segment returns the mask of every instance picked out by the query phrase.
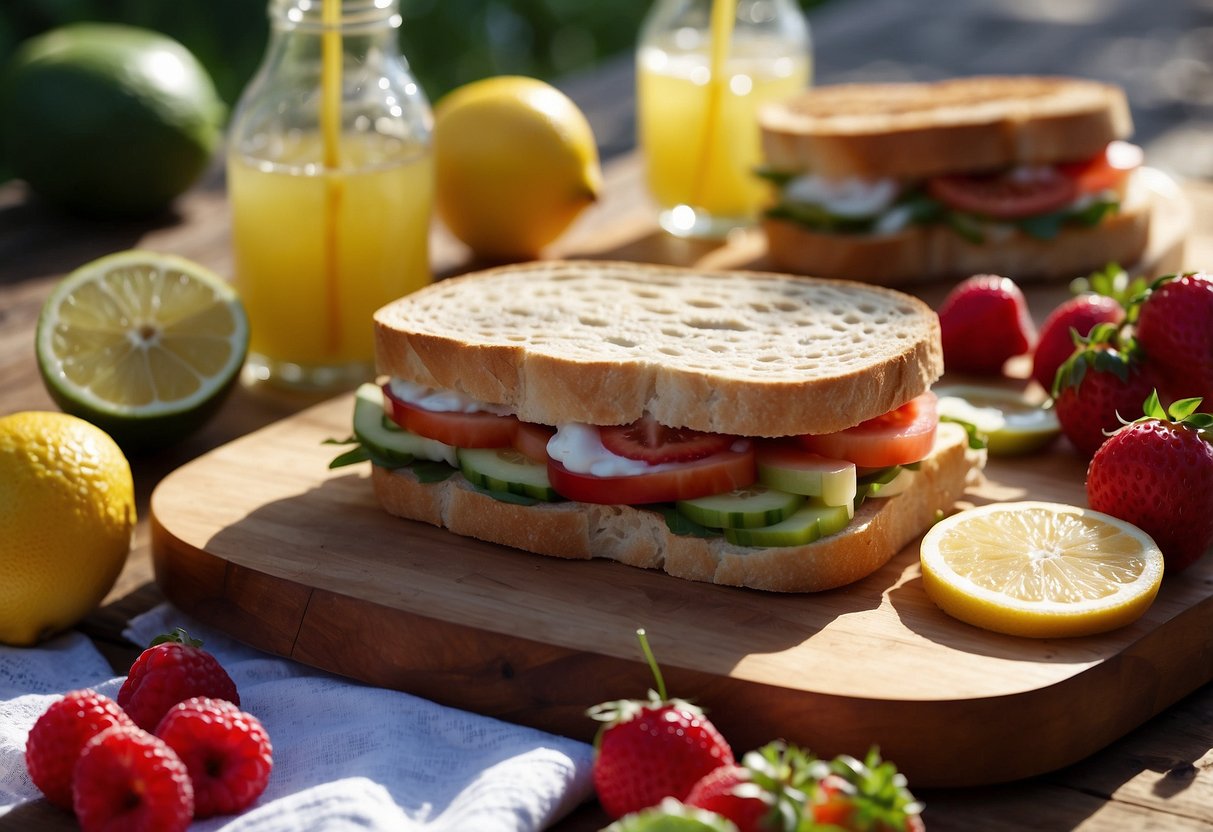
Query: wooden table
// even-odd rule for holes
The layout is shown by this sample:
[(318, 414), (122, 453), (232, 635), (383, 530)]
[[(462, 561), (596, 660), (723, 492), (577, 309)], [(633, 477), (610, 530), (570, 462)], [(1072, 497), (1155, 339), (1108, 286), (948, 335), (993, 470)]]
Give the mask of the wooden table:
[[(1193, 830), (1213, 828), (1213, 686), (1207, 685), (1091, 758), (1053, 774), (1007, 785), (966, 790), (916, 791), (927, 803), (926, 821), (932, 830)], [(927, 77), (978, 71), (1062, 71), (1099, 75), (1104, 47), (1134, 38), (1159, 41), (1208, 19), (1208, 12), (1180, 0), (1143, 4), (1109, 4), (1105, 19), (1074, 27), (1060, 16), (1040, 26), (1050, 37), (1034, 37), (1030, 9), (994, 11), (992, 4), (972, 1), (949, 4), (947, 25), (930, 36), (904, 37), (917, 5), (892, 0), (837, 0), (814, 19), (819, 81), (903, 75)], [(55, 409), (38, 376), (32, 346), (37, 313), (55, 281), (74, 267), (102, 254), (136, 246), (184, 255), (227, 275), (231, 272), (228, 211), (221, 177), (213, 176), (178, 202), (175, 213), (151, 221), (98, 223), (65, 217), (29, 199), (20, 184), (0, 187), (0, 414), (29, 409)], [(638, 161), (630, 155), (633, 107), (630, 62), (622, 59), (569, 83), (570, 93), (586, 110), (608, 156), (606, 197), (580, 220), (551, 255), (609, 254), (627, 259), (728, 265), (761, 254), (761, 239), (751, 234), (723, 249), (710, 244), (675, 240), (658, 232), (640, 182)], [(126, 620), (163, 600), (152, 578), (147, 516), (150, 493), (164, 475), (204, 452), (314, 403), (314, 399), (261, 389), (238, 388), (207, 428), (181, 444), (151, 457), (132, 460), (141, 519), (127, 565), (103, 605), (78, 626), (110, 660), (116, 673), (125, 673), (138, 649), (120, 637)], [(1132, 96), (1147, 74), (1117, 65), (1113, 79), (1127, 83), (1146, 139), (1160, 139), (1159, 153), (1196, 164), (1205, 156), (1185, 150), (1205, 99), (1193, 93), (1191, 109), (1177, 108), (1158, 96)], [(1195, 181), (1183, 185), (1195, 212), (1186, 264), (1195, 269), (1213, 262), (1213, 184)], [(38, 801), (24, 806), (2, 822), (31, 830), (74, 829), (70, 817)], [(435, 271), (447, 273), (469, 268), (462, 249), (438, 231), (434, 243)], [(592, 803), (558, 825), (561, 830), (597, 830), (606, 819)], [(1050, 294), (1036, 294), (1032, 310), (1038, 318), (1048, 311)], [(984, 48), (1001, 31), (1016, 36), (997, 48)], [(938, 298), (944, 287), (928, 287), (923, 296)], [(938, 48), (941, 36), (949, 41), (948, 51)]]
[[(932, 830), (1013, 829), (1124, 829), (1197, 830), (1213, 826), (1213, 734), (1213, 687), (1204, 687), (1120, 741), (1086, 761), (1047, 776), (1003, 786), (921, 793), (929, 805), (926, 817)], [(33, 332), (37, 313), (55, 280), (78, 264), (109, 251), (136, 246), (182, 254), (227, 274), (230, 270), (227, 206), (220, 182), (193, 190), (180, 201), (177, 215), (154, 222), (99, 224), (65, 218), (26, 198), (20, 184), (0, 189), (0, 413), (54, 407), (42, 386), (33, 357)], [(162, 600), (152, 578), (147, 519), (150, 492), (165, 474), (203, 452), (309, 405), (315, 400), (261, 389), (239, 388), (203, 432), (155, 456), (132, 459), (141, 518), (129, 562), (101, 608), (78, 626), (110, 660), (116, 673), (124, 673), (138, 650), (120, 637), (125, 621)], [(604, 254), (642, 260), (715, 262), (761, 255), (762, 239), (752, 234), (725, 247), (676, 240), (657, 232), (643, 191), (637, 158), (625, 155), (608, 166), (606, 197), (577, 223), (554, 254)], [(1213, 184), (1189, 183), (1184, 187), (1193, 207), (1197, 232), (1188, 245), (1188, 264), (1213, 263), (1213, 236), (1199, 231), (1213, 226)], [(434, 237), (435, 262), (441, 272), (466, 268), (462, 250), (439, 230)], [(36, 803), (21, 812), (30, 829), (72, 829), (69, 818)], [(560, 825), (567, 830), (596, 829), (604, 819), (593, 804)], [(928, 287), (926, 295), (937, 295), (944, 287)], [(1048, 310), (1043, 304), (1033, 311), (1039, 316)]]

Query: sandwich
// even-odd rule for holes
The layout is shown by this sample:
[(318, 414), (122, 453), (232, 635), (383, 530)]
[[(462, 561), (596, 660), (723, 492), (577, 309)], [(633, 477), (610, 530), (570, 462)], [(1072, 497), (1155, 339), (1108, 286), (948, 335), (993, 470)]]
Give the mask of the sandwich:
[(1150, 191), (1141, 175), (1142, 150), (1127, 141), (1133, 125), (1123, 90), (1112, 85), (1076, 78), (1006, 76), (965, 78), (929, 83), (849, 84), (818, 87), (763, 109), (759, 116), (764, 159), (760, 174), (775, 184), (775, 198), (762, 219), (771, 267), (800, 274), (855, 279), (892, 285), (994, 272), (1024, 280), (1070, 279), (1112, 262), (1136, 264), (1147, 246), (1151, 212)]
[(386, 305), (373, 316), (379, 383), (362, 385), (354, 400), (354, 436), (359, 445), (345, 460), (371, 459), (373, 491), (387, 513), (540, 555), (579, 559), (604, 558), (692, 580), (782, 592), (815, 592), (851, 583), (877, 570), (955, 503), (979, 460), (960, 425), (939, 423), (931, 384), (943, 370), (939, 328), (935, 313), (918, 299), (884, 287), (756, 272), (714, 272), (605, 261), (552, 261), (507, 266), (441, 281)]

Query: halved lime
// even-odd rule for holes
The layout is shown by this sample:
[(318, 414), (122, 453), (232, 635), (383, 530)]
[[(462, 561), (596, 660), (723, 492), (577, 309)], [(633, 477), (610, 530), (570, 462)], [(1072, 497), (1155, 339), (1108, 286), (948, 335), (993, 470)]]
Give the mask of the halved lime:
[(244, 308), (230, 284), (204, 267), (181, 257), (133, 249), (103, 257), (78, 268), (60, 282), (42, 308), (36, 335), (36, 351), (41, 375), (50, 394), (62, 409), (94, 423), (113, 436), (126, 451), (146, 451), (179, 440), (200, 427), (214, 413), (238, 376), (247, 351), (249, 328)]
[(1054, 440), (1060, 433), (1060, 426), (1054, 410), (1032, 402), (1016, 391), (1003, 388), (977, 385), (951, 385), (932, 388), (938, 397), (938, 414), (973, 424), (987, 438), (989, 454), (1001, 456), (1026, 454), (1042, 449)]

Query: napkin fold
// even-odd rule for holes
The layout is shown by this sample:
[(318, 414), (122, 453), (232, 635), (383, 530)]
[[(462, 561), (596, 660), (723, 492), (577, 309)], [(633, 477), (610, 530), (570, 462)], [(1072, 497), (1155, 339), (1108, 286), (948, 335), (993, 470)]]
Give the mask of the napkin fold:
[[(546, 828), (592, 795), (592, 748), (584, 743), (446, 707), (408, 694), (367, 686), (252, 649), (200, 624), (166, 603), (132, 620), (124, 635), (136, 644), (146, 644), (158, 634), (183, 626), (218, 658), (238, 686), (242, 708), (261, 719), (274, 745), (274, 769), (267, 789), (254, 805), (240, 815), (195, 821), (191, 828), (197, 832), (306, 832), (340, 829), (443, 832), (522, 832)], [(22, 802), (42, 797), (25, 772), (24, 751), (28, 731), (38, 717), (61, 693), (88, 686), (115, 698), (122, 681), (84, 635), (72, 632), (31, 649), (0, 647), (0, 817)]]

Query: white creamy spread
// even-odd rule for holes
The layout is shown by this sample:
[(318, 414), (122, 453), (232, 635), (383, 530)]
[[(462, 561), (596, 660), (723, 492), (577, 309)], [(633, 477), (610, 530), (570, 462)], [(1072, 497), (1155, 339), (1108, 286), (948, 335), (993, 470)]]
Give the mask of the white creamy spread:
[(558, 426), (556, 434), (549, 440), (547, 447), (548, 455), (571, 472), (601, 477), (616, 476), (631, 476), (668, 469), (672, 464), (654, 465), (615, 454), (603, 446), (597, 426), (579, 423), (567, 423)]
[(448, 413), (472, 413), (485, 412), (497, 415), (511, 415), (511, 409), (505, 406), (480, 401), (457, 391), (436, 389), (416, 383), (392, 377), (389, 384), (392, 394), (403, 401), (429, 411)]
[(818, 205), (834, 216), (850, 218), (864, 218), (876, 216), (888, 210), (898, 196), (899, 190), (897, 182), (890, 178), (870, 180), (854, 177), (831, 179), (815, 174), (805, 174), (794, 178), (785, 185), (783, 195), (787, 201)]
[[(547, 446), (548, 454), (571, 472), (602, 477), (615, 476), (631, 476), (679, 467), (680, 463), (653, 464), (617, 455), (602, 444), (597, 426), (580, 423), (567, 423), (559, 426)], [(458, 391), (442, 390), (392, 377), (388, 384), (392, 394), (401, 400), (430, 411), (449, 413), (469, 413), (484, 412), (500, 415), (511, 415), (512, 411), (507, 407), (479, 401)], [(751, 443), (746, 439), (737, 439), (730, 448), (736, 452), (745, 452)], [(444, 449), (450, 447), (434, 442)], [(442, 458), (437, 453), (430, 458)]]

